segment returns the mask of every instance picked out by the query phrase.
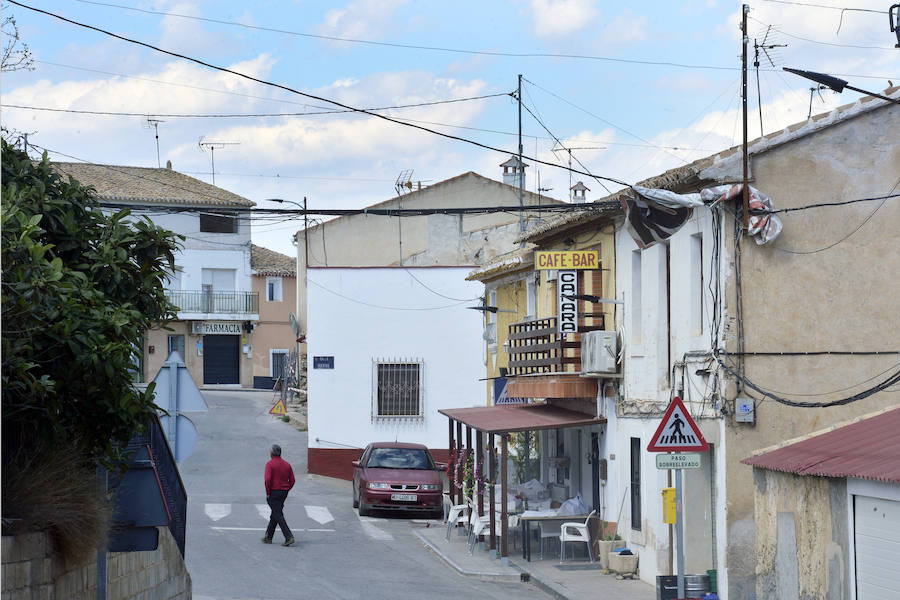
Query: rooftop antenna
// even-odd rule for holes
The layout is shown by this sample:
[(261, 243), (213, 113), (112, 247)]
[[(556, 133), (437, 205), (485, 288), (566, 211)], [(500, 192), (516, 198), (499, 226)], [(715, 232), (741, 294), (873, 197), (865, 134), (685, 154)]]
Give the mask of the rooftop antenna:
[(573, 202), (572, 187), (572, 150), (595, 150), (606, 149), (606, 147), (565, 147), (560, 144), (561, 148), (551, 148), (551, 152), (555, 153), (561, 151), (566, 151), (568, 154), (569, 188), (569, 202)]
[(403, 190), (405, 187), (408, 193), (412, 188), (412, 184), (411, 180), (413, 172), (413, 169), (404, 169), (398, 176), (395, 182), (395, 189), (397, 193), (398, 203), (398, 232), (399, 254), (399, 264), (403, 266), (402, 235), (402, 217), (399, 213), (402, 208), (402, 202), (401, 198), (403, 194)]
[(148, 114), (147, 121), (148, 127), (153, 127), (155, 131), (155, 136), (158, 168), (161, 168), (159, 145), (158, 124), (166, 122), (158, 119), (151, 118)]
[(768, 25), (766, 32), (761, 43), (754, 39), (754, 48), (755, 56), (753, 65), (756, 69), (757, 91), (759, 116), (760, 120), (760, 127), (761, 137), (764, 137), (763, 127), (762, 106), (760, 88), (759, 66), (760, 64), (760, 50), (762, 50), (766, 58), (774, 69), (775, 65), (772, 57), (769, 53), (769, 50), (789, 46), (786, 44), (767, 44), (768, 37), (772, 29), (772, 25)]
[(810, 92), (810, 97), (808, 117), (806, 118), (810, 119), (811, 117), (812, 106), (814, 93), (818, 93), (820, 98), (824, 103), (824, 99), (821, 94), (821, 90), (829, 89), (824, 85), (819, 85), (809, 88)]
[(216, 149), (220, 149), (230, 145), (239, 145), (239, 142), (203, 142), (203, 136), (201, 136), (198, 141), (198, 145), (203, 152), (207, 148), (211, 151), (212, 169), (212, 184), (215, 185), (215, 170), (214, 153)]

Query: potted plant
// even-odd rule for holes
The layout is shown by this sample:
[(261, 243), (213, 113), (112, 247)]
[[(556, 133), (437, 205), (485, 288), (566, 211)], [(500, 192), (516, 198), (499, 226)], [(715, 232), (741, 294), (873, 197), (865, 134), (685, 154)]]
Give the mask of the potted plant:
[(609, 554), (619, 548), (625, 547), (625, 542), (620, 535), (617, 534), (615, 524), (607, 521), (600, 521), (600, 528), (595, 543), (595, 556), (597, 556), (603, 569), (609, 569)]

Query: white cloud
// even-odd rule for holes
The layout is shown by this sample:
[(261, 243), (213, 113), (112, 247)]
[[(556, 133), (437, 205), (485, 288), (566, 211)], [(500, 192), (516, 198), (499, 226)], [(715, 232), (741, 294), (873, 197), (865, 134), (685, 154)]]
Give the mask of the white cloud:
[(598, 15), (594, 0), (532, 0), (533, 22), (534, 31), (538, 36), (545, 37), (563, 36), (574, 33), (592, 26)]
[(316, 32), (321, 35), (346, 38), (361, 39), (377, 39), (397, 25), (394, 13), (398, 8), (408, 3), (408, 0), (358, 0), (351, 3), (342, 9), (334, 9), (327, 12), (324, 17), (324, 21), (316, 27)]
[(625, 44), (634, 44), (646, 40), (647, 36), (647, 17), (642, 15), (636, 15), (627, 9), (606, 24), (603, 28), (599, 37), (602, 42), (606, 44), (620, 45)]
[[(158, 45), (164, 49), (200, 56), (207, 56), (216, 55), (226, 51), (233, 52), (238, 44), (238, 39), (224, 32), (212, 32), (205, 29), (202, 22), (197, 20), (174, 16), (166, 16), (161, 19), (160, 24), (161, 31)], [(193, 3), (185, 2), (173, 4), (167, 11), (172, 13), (198, 17), (202, 16), (202, 11)]]

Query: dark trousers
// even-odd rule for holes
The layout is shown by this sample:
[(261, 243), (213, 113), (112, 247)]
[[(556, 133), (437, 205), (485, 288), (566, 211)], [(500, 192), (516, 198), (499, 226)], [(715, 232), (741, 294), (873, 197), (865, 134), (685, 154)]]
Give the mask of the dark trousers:
[(271, 540), (275, 532), (277, 524), (280, 528), (286, 540), (294, 538), (289, 528), (283, 513), (283, 507), (288, 494), (288, 490), (272, 490), (270, 494), (267, 498), (267, 502), (271, 510), (271, 514), (266, 532), (266, 538)]

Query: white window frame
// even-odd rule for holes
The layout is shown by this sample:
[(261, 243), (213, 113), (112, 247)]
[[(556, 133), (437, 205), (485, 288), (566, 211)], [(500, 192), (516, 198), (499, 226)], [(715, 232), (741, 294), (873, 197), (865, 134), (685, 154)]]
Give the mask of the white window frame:
[(537, 296), (536, 292), (537, 284), (535, 278), (530, 275), (526, 280), (526, 312), (525, 321), (533, 321), (536, 317), (536, 304)]
[[(283, 278), (279, 276), (275, 276), (273, 277), (266, 277), (266, 302), (283, 302)], [(269, 296), (269, 286), (273, 284), (273, 293), (271, 299)]]
[[(424, 393), (425, 383), (425, 369), (424, 358), (374, 358), (372, 362), (372, 384), (371, 417), (373, 421), (420, 420), (424, 420), (425, 410), (425, 397)], [(417, 387), (415, 399), (416, 407), (415, 411), (408, 410), (406, 414), (381, 414), (379, 407), (379, 386), (384, 385), (380, 381), (378, 368), (383, 365), (418, 365), (417, 382)], [(398, 385), (403, 386), (406, 382), (402, 381), (402, 375)]]
[(274, 355), (277, 354), (290, 355), (290, 350), (286, 349), (269, 349), (269, 365), (270, 377), (275, 380), (278, 376), (274, 372)]
[(634, 347), (633, 351), (639, 353), (641, 348), (643, 328), (642, 299), (642, 283), (643, 265), (642, 267), (643, 256), (641, 250), (634, 250), (631, 256), (631, 303), (630, 307), (631, 325), (631, 341)]

